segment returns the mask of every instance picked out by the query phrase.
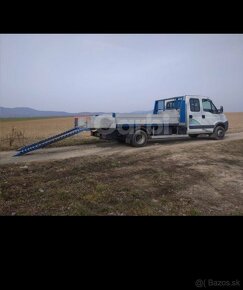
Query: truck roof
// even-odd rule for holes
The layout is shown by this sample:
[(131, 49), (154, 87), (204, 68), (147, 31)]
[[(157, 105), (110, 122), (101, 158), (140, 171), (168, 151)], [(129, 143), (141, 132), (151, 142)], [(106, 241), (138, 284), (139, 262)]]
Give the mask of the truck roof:
[(196, 95), (189, 95), (188, 94), (181, 96), (177, 96), (169, 98), (157, 99), (156, 101), (171, 100), (177, 99), (181, 99), (186, 97), (189, 96), (187, 97), (192, 97), (201, 98), (210, 99), (210, 98), (206, 96)]

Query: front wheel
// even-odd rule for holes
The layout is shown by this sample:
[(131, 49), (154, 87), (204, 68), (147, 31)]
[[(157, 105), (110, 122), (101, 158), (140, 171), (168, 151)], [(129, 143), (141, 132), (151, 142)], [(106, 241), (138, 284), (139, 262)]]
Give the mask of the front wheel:
[(212, 138), (216, 140), (221, 140), (223, 139), (225, 135), (225, 131), (224, 127), (220, 126), (216, 127), (213, 134), (212, 133)]
[(147, 132), (141, 131), (143, 130), (139, 130), (135, 132), (136, 133), (132, 135), (132, 137), (131, 142), (132, 146), (137, 147), (141, 147), (146, 145), (147, 143), (148, 137), (146, 133)]

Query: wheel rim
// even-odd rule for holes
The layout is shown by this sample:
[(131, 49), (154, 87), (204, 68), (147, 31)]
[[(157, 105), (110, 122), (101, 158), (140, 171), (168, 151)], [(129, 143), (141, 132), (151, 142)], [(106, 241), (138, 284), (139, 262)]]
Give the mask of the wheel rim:
[(224, 133), (222, 129), (218, 130), (218, 137), (223, 137)]
[(141, 134), (136, 135), (136, 136), (135, 140), (136, 138), (136, 143), (140, 145), (144, 143), (145, 141), (145, 136)]

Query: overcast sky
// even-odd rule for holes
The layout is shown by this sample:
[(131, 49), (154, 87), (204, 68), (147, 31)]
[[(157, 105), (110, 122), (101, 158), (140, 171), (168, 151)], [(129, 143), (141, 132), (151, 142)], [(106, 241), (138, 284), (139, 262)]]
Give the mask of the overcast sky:
[(138, 110), (149, 110), (153, 108), (154, 99), (193, 94), (197, 94), (211, 97), (217, 106), (223, 105), (225, 111), (243, 111), (243, 35), (211, 34), (206, 35), (188, 34), (47, 34), (1, 34), (0, 39), (0, 106), (9, 107), (30, 107), (41, 110), (55, 110), (71, 112), (88, 111), (101, 111), (128, 112)]

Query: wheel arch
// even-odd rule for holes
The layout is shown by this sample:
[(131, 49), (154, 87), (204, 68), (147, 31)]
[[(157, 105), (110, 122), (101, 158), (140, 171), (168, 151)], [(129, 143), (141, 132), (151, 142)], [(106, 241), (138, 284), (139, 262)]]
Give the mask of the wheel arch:
[(226, 123), (224, 122), (217, 122), (214, 126), (214, 132), (216, 128), (220, 126), (224, 128), (226, 131), (228, 127)]
[(151, 129), (146, 127), (147, 126), (139, 126), (135, 128), (135, 132), (139, 130), (144, 131), (147, 135), (148, 136), (149, 136), (151, 132), (150, 133)]

